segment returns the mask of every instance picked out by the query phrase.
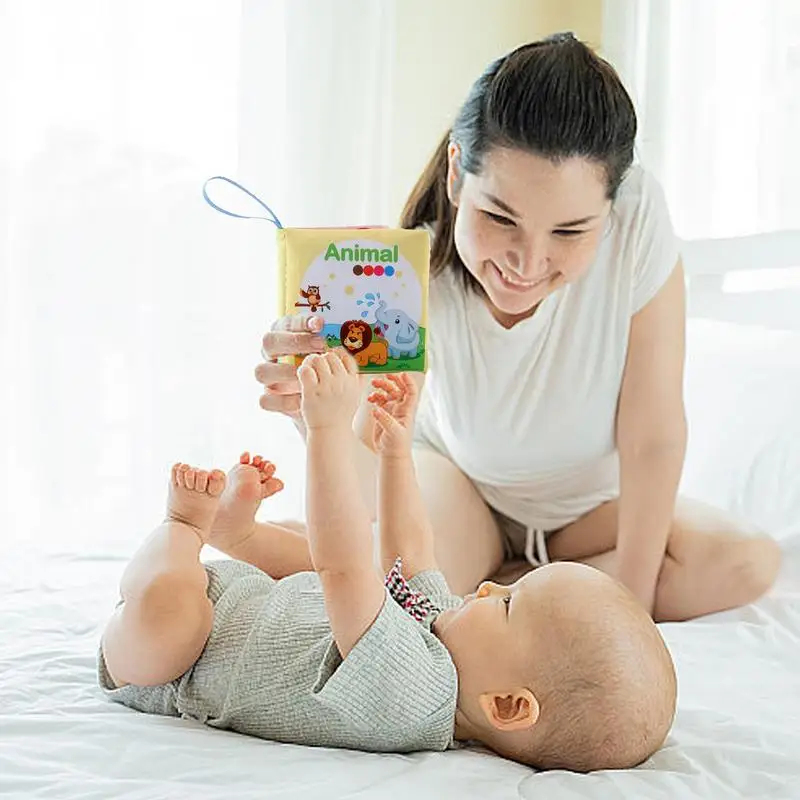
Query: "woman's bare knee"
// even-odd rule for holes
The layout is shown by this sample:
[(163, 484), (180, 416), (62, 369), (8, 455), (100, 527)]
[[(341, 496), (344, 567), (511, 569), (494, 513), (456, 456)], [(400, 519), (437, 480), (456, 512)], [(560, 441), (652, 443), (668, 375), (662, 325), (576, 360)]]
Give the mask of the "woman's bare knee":
[(750, 603), (760, 598), (773, 586), (779, 572), (782, 558), (781, 550), (777, 542), (770, 538), (760, 536), (756, 538), (737, 540), (730, 557), (731, 586), (735, 587), (740, 599), (740, 604)]
[(659, 576), (656, 600), (656, 616), (659, 621), (678, 621), (742, 606), (757, 600), (771, 588), (780, 569), (781, 552), (777, 543), (766, 536), (744, 537), (729, 535), (696, 533), (673, 536)]

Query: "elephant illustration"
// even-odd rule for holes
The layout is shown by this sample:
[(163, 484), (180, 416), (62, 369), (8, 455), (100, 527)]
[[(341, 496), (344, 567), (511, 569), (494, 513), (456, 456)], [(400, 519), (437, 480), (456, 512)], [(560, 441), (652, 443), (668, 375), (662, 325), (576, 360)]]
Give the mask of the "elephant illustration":
[(381, 328), (389, 346), (389, 357), (398, 359), (403, 357), (414, 358), (418, 355), (420, 342), (419, 325), (410, 318), (404, 311), (395, 308), (387, 309), (385, 301), (381, 300), (376, 311), (376, 319)]

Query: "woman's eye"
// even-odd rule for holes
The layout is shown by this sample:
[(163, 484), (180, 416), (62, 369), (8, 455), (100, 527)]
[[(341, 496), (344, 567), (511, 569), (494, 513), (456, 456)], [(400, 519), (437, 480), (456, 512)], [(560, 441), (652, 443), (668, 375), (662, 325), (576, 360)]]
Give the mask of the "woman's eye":
[(513, 226), (515, 225), (514, 221), (508, 218), (498, 214), (485, 210), (482, 213), (488, 218), (492, 221), (498, 224), (505, 226)]
[(563, 238), (570, 238), (578, 236), (588, 232), (583, 230), (562, 229), (558, 229), (554, 231), (555, 236), (556, 235)]

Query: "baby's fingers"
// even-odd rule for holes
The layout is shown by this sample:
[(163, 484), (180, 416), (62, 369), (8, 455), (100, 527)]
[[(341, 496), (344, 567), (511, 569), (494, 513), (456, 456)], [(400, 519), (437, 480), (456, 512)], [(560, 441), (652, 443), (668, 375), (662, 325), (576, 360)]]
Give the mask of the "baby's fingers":
[(376, 405), (372, 407), (372, 414), (379, 426), (388, 434), (403, 429), (399, 422), (381, 406)]
[(385, 377), (373, 379), (372, 383), (373, 387), (386, 393), (391, 399), (398, 399), (402, 396), (402, 391), (396, 380), (394, 375), (388, 375)]
[(304, 392), (308, 392), (319, 384), (319, 377), (314, 367), (318, 357), (307, 357), (303, 362), (298, 369), (297, 374), (299, 381)]
[(405, 392), (412, 396), (416, 396), (418, 393), (418, 387), (416, 382), (409, 373), (403, 373), (396, 377), (398, 377)]
[(367, 397), (368, 402), (375, 404), (383, 405), (388, 402), (390, 398), (383, 391), (371, 392)]

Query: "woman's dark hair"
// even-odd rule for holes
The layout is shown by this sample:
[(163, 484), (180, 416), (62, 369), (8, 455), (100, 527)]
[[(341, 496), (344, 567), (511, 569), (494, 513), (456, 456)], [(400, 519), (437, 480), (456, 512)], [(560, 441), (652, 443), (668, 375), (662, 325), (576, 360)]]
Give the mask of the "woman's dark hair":
[(447, 196), (447, 153), (450, 142), (459, 144), (461, 170), (479, 175), (486, 153), (498, 147), (519, 149), (557, 162), (577, 155), (604, 167), (608, 199), (613, 201), (623, 178), (632, 163), (637, 125), (633, 104), (614, 68), (571, 34), (565, 33), (524, 45), (490, 64), (474, 84), (450, 131), (444, 136), (409, 196), (401, 216), (401, 228), (415, 228), (426, 224), (432, 227), (431, 271), (435, 275), (450, 264), (473, 287), (476, 283), (459, 258), (454, 241), (455, 211)]

